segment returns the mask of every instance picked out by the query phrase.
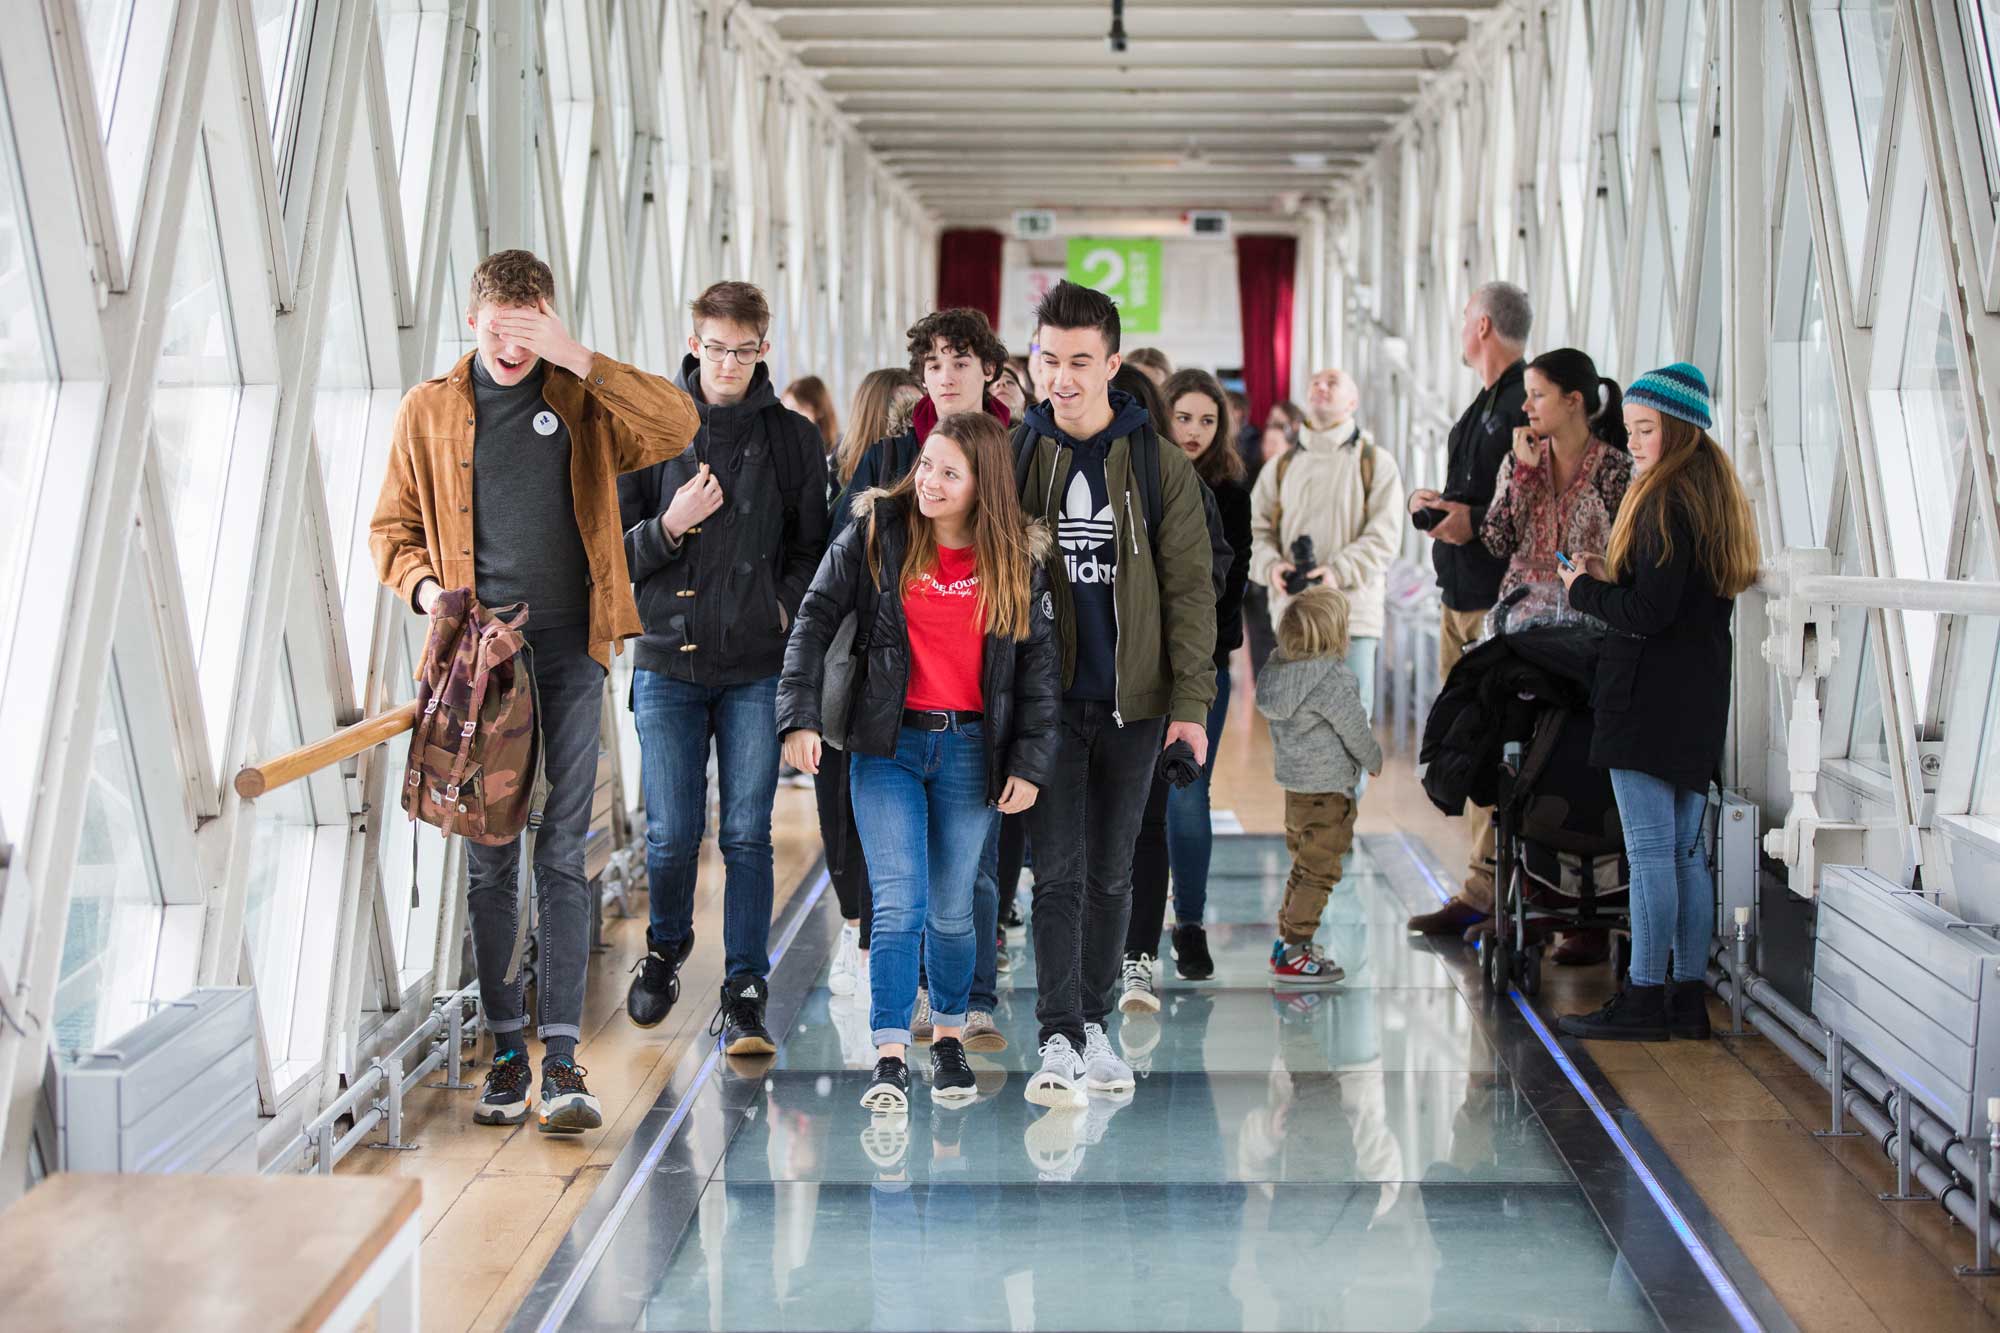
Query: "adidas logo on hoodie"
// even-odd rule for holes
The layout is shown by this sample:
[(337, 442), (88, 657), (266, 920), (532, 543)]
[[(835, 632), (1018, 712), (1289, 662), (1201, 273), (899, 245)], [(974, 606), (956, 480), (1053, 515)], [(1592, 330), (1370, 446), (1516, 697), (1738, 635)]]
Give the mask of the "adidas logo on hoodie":
[(1112, 558), (1115, 533), (1112, 511), (1108, 503), (1100, 509), (1094, 505), (1090, 484), (1079, 469), (1072, 475), (1058, 523), (1058, 541), (1063, 550), (1068, 578), (1072, 584), (1113, 584), (1115, 577), (1115, 564)]

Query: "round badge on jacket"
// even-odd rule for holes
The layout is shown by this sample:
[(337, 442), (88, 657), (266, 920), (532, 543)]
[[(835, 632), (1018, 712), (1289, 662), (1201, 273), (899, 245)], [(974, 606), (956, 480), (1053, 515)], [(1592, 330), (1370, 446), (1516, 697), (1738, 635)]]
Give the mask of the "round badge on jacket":
[(1045, 619), (1053, 621), (1053, 605), (1052, 594), (1045, 590), (1041, 599), (1041, 610)]
[(533, 418), (533, 427), (538, 434), (546, 437), (555, 434), (560, 425), (559, 419), (553, 411), (544, 409)]

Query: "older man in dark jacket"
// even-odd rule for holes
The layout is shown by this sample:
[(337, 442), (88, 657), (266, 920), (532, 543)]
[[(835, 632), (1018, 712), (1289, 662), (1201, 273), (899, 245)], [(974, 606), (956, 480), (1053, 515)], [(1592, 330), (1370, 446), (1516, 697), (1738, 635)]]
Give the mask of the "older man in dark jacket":
[(692, 305), (694, 328), (680, 381), (697, 403), (703, 427), (680, 458), (622, 479), (619, 490), (627, 553), (645, 632), (636, 649), (632, 704), (642, 745), (651, 915), (647, 955), (628, 992), (628, 1013), (641, 1027), (658, 1024), (678, 997), (677, 970), (693, 946), (693, 900), (707, 805), (706, 763), (712, 738), (718, 746), (727, 970), (721, 1001), (725, 1050), (742, 1056), (775, 1052), (762, 1018), (774, 884), (770, 825), (778, 773), (775, 698), (787, 635), (823, 550), (827, 532), (823, 449), (814, 424), (780, 404), (763, 361), (769, 313), (762, 293), (747, 283), (724, 282), (707, 289)]

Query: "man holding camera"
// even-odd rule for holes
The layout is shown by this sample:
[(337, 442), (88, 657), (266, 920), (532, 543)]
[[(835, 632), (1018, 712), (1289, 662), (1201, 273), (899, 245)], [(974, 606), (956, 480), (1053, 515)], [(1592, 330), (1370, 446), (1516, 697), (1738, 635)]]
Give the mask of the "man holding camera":
[(1270, 619), (1277, 624), (1290, 600), (1310, 585), (1326, 583), (1340, 590), (1349, 602), (1350, 647), (1346, 660), (1358, 679), (1363, 703), (1372, 718), (1378, 648), (1385, 621), (1386, 571), (1398, 548), (1404, 512), (1404, 486), (1395, 460), (1357, 426), (1358, 390), (1352, 378), (1336, 368), (1315, 373), (1306, 398), (1306, 417), (1297, 444), (1259, 474), (1252, 495), (1251, 582), (1270, 587)]

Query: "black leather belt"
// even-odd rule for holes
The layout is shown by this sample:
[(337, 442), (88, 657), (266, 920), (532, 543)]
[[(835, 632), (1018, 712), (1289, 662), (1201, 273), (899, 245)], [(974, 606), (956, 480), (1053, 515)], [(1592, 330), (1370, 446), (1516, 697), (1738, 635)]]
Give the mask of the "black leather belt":
[(903, 713), (903, 725), (907, 728), (933, 733), (962, 729), (966, 725), (983, 721), (983, 713), (975, 711), (943, 710), (914, 710), (906, 709)]

